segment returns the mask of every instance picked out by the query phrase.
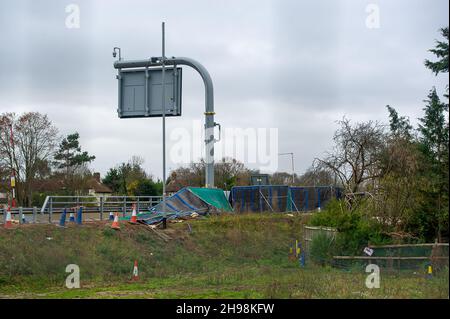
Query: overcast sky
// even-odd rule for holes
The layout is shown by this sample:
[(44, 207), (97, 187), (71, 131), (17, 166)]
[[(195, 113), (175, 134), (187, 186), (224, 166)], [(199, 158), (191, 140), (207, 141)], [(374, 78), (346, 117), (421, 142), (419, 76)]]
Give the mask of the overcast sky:
[[(378, 120), (387, 122), (386, 104), (393, 106), (415, 124), (422, 115), (423, 100), (432, 86), (436, 86), (441, 94), (449, 79), (445, 76), (435, 76), (423, 66), (424, 59), (433, 57), (427, 50), (433, 47), (435, 39), (440, 39), (439, 28), (448, 26), (448, 0), (328, 1), (307, 0), (279, 1), (210, 1), (130, 1), (95, 0), (83, 1), (34, 1), (0, 0), (0, 112), (38, 111), (47, 114), (63, 135), (76, 131), (81, 134), (81, 146), (97, 157), (90, 167), (104, 174), (109, 168), (136, 155), (143, 156), (147, 170), (155, 176), (162, 176), (161, 135), (161, 120), (156, 118), (124, 120), (117, 117), (117, 81), (111, 53), (114, 46), (120, 46), (124, 59), (140, 59), (161, 55), (161, 22), (166, 21), (166, 51), (168, 56), (187, 56), (200, 61), (209, 71), (214, 82), (216, 119), (224, 128), (278, 128), (278, 152), (294, 152), (296, 172), (301, 175), (310, 165), (313, 159), (322, 156), (332, 145), (332, 136), (337, 126), (336, 121), (345, 116), (354, 121)], [(203, 121), (204, 101), (204, 88), (200, 77), (194, 70), (183, 67), (183, 116), (167, 119), (168, 137), (174, 129), (182, 127), (192, 132), (193, 120)], [(66, 28), (68, 4), (77, 4), (80, 10), (80, 28)], [(368, 28), (366, 7), (373, 3), (379, 7), (379, 28)], [(291, 171), (289, 158), (279, 157), (279, 171)], [(173, 169), (177, 165), (169, 161), (166, 167)]]

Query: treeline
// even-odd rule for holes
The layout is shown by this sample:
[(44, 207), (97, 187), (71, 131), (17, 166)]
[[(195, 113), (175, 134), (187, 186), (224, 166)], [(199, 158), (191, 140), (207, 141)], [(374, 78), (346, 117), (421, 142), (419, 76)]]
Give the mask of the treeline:
[(109, 169), (102, 181), (106, 185), (116, 194), (120, 195), (141, 196), (162, 196), (163, 184), (161, 180), (155, 180), (151, 174), (147, 173), (143, 167), (144, 159), (138, 156), (133, 156), (130, 161), (122, 163), (114, 167)]
[[(79, 140), (80, 135), (76, 132), (61, 138), (58, 134), (58, 130), (49, 119), (47, 115), (36, 112), (27, 112), (20, 115), (13, 113), (4, 113), (0, 115), (0, 193), (8, 194), (9, 203), (12, 197), (11, 186), (11, 177), (15, 175), (15, 193), (17, 205), (28, 207), (41, 205), (47, 195), (88, 195), (97, 182), (93, 173), (89, 168), (89, 164), (96, 160), (94, 156), (82, 150)], [(129, 162), (121, 163), (110, 169), (103, 180), (103, 184), (109, 187), (114, 195), (162, 195), (162, 181), (154, 181), (152, 176), (143, 169), (143, 159), (134, 155)]]
[(38, 205), (40, 201), (40, 193), (50, 192), (55, 195), (78, 194), (83, 194), (87, 180), (92, 175), (87, 166), (95, 157), (82, 150), (79, 144), (79, 133), (73, 133), (63, 138), (58, 135), (58, 130), (49, 119), (47, 115), (36, 112), (27, 112), (20, 115), (13, 113), (4, 113), (0, 115), (0, 192), (7, 193), (11, 199), (11, 176), (15, 176), (15, 194), (18, 205), (27, 206)]
[[(250, 185), (252, 175), (260, 174), (260, 170), (247, 168), (243, 163), (233, 158), (226, 157), (214, 163), (214, 170), (215, 186), (224, 190), (229, 190), (234, 186), (243, 186)], [(311, 168), (301, 175), (294, 174), (294, 181), (292, 173), (282, 172), (276, 172), (272, 174), (267, 174), (269, 178), (269, 182), (274, 185), (301, 185), (305, 186), (326, 185), (331, 185), (335, 183), (333, 176), (328, 170)], [(202, 159), (200, 162), (177, 168), (171, 172), (167, 180), (168, 188), (175, 190), (186, 185), (203, 187), (205, 183), (205, 171), (206, 163)]]
[[(346, 243), (355, 242), (354, 248), (365, 241), (380, 242), (387, 238), (403, 240), (439, 241), (448, 240), (449, 230), (449, 103), (448, 105), (449, 91), (448, 85), (443, 95), (445, 102), (441, 101), (436, 88), (432, 87), (424, 101), (423, 112), (417, 127), (413, 127), (407, 117), (402, 116), (392, 107), (388, 105), (389, 125), (373, 121), (354, 123), (345, 118), (339, 122), (340, 126), (334, 136), (334, 149), (324, 158), (315, 160), (315, 168), (327, 170), (335, 175), (346, 191), (347, 195), (344, 203), (334, 204), (325, 212), (317, 215), (312, 220), (312, 224), (339, 227), (347, 236), (341, 241)], [(448, 27), (440, 30), (445, 41), (438, 41), (436, 47), (429, 51), (436, 55), (437, 61), (425, 60), (425, 66), (435, 74), (448, 74), (448, 48), (449, 38)]]

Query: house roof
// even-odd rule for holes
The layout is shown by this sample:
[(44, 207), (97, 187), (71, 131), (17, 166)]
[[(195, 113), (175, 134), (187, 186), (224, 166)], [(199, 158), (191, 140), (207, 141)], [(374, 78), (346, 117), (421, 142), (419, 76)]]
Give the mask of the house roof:
[(95, 178), (92, 178), (88, 180), (87, 184), (89, 189), (93, 189), (95, 192), (96, 193), (112, 193), (113, 191), (107, 186), (100, 182)]
[(57, 178), (53, 177), (48, 179), (36, 180), (32, 182), (32, 187), (34, 191), (39, 191), (41, 192), (45, 191), (50, 192), (63, 190), (64, 188), (64, 182), (61, 178)]
[[(54, 177), (53, 178), (41, 180), (34, 181), (33, 186), (34, 191), (41, 191), (54, 192), (59, 191), (64, 189), (64, 181), (62, 178)], [(86, 190), (91, 189), (95, 191), (95, 193), (112, 193), (113, 191), (107, 186), (98, 181), (94, 176), (88, 180), (84, 189)]]

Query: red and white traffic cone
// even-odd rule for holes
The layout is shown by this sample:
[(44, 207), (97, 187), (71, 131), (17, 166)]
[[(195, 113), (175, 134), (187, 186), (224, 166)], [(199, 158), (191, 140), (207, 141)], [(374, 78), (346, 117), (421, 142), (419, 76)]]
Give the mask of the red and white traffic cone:
[(119, 221), (118, 213), (116, 213), (114, 219), (114, 220), (111, 226), (112, 229), (120, 230), (120, 226)]
[(138, 271), (138, 264), (137, 260), (135, 260), (133, 270), (132, 279), (133, 281), (137, 281), (139, 280)]
[(9, 229), (13, 228), (12, 227), (11, 214), (10, 208), (8, 205), (6, 216), (5, 225), (4, 223), (4, 228)]
[(137, 223), (137, 218), (136, 207), (133, 203), (132, 217), (131, 215), (130, 223), (135, 224)]

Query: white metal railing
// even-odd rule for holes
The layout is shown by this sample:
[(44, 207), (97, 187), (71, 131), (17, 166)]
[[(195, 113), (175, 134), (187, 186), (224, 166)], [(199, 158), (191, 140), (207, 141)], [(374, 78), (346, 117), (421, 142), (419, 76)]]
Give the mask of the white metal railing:
[[(30, 208), (20, 207), (11, 209), (12, 216), (17, 215), (20, 223), (27, 222), (31, 222), (36, 223), (38, 219), (42, 220), (46, 214), (48, 216), (47, 221), (52, 224), (54, 214), (62, 213), (66, 209), (69, 213), (79, 207), (83, 207), (83, 212), (95, 217), (96, 214), (99, 214), (99, 220), (103, 220), (104, 212), (120, 212), (124, 216), (131, 212), (133, 203), (138, 211), (146, 210), (162, 201), (162, 196), (47, 196), (40, 211), (37, 207)], [(3, 209), (3, 218), (4, 222), (6, 219), (6, 209)], [(31, 218), (25, 218), (26, 215), (31, 215)], [(91, 218), (95, 220), (96, 218)]]

